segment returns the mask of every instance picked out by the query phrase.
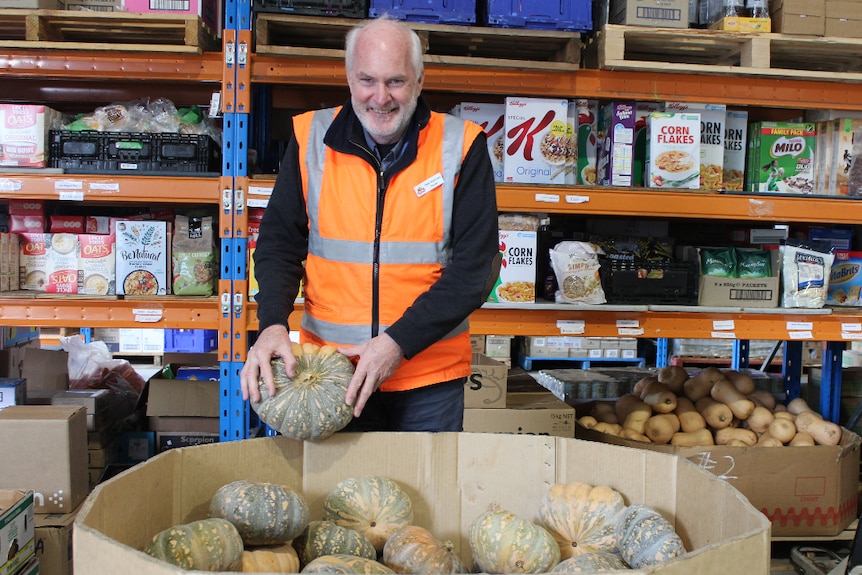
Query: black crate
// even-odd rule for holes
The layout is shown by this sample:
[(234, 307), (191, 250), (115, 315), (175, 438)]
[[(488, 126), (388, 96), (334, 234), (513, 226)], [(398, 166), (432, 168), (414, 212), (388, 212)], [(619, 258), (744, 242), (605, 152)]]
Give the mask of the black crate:
[(368, 0), (254, 0), (254, 10), (258, 12), (278, 13), (356, 18), (366, 18), (368, 11)]
[(217, 175), (221, 174), (220, 151), (214, 139), (208, 135), (169, 133), (148, 133), (51, 130), (49, 135), (50, 167), (63, 169), (66, 173), (93, 174), (186, 175)]
[(600, 274), (602, 285), (608, 304), (639, 304), (698, 305), (698, 262), (658, 262), (638, 260), (625, 260), (606, 258), (601, 258)]

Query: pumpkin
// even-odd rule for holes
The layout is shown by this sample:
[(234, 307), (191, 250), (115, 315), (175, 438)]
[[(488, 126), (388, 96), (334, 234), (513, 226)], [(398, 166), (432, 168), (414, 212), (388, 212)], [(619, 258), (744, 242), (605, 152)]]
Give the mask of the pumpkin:
[(433, 536), (431, 532), (420, 526), (411, 525), (398, 530), (389, 537), (384, 546), (383, 553), (383, 563), (397, 573), (406, 574), (428, 575), (437, 574), (459, 574), (468, 572), (467, 568), (453, 550), (453, 545), (450, 541), (442, 542)]
[(243, 543), (239, 533), (232, 523), (222, 518), (209, 518), (175, 526), (157, 533), (143, 549), (146, 553), (160, 560), (177, 566), (185, 570), (214, 571), (236, 571), (242, 566)]
[(623, 560), (631, 567), (636, 569), (661, 563), (682, 555), (686, 552), (683, 543), (671, 524), (660, 513), (645, 504), (632, 504), (619, 514), (615, 529), (618, 549)]
[(275, 484), (240, 480), (225, 485), (218, 489), (210, 501), (209, 516), (222, 518), (231, 522), (238, 530), (246, 546), (279, 544), (293, 540), (307, 525), (310, 517), (308, 508), (303, 496), (289, 487)]
[(469, 528), (469, 541), (475, 565), (483, 572), (492, 573), (546, 573), (560, 561), (560, 549), (553, 537), (546, 529), (505, 510), (499, 509), (485, 512), (475, 519)]
[(625, 508), (625, 503), (621, 494), (612, 488), (605, 486), (595, 486), (585, 483), (578, 482), (569, 484), (555, 484), (548, 490), (540, 505), (538, 523), (549, 531), (560, 547), (561, 560), (565, 560), (573, 556), (598, 551), (614, 551), (616, 547), (616, 539), (614, 535), (614, 526), (618, 513)]
[(293, 543), (298, 553), (301, 564), (306, 565), (318, 557), (326, 555), (353, 555), (375, 560), (377, 559), (377, 553), (372, 544), (362, 533), (329, 521), (310, 521), (307, 527)]
[(329, 575), (349, 575), (353, 574), (368, 575), (377, 574), (388, 575), (396, 573), (381, 563), (371, 559), (350, 555), (337, 555), (327, 555), (319, 557), (307, 565), (302, 569), (301, 573), (317, 573)]
[(614, 553), (606, 551), (590, 551), (570, 557), (557, 564), (551, 571), (551, 573), (599, 573), (612, 571), (627, 570), (629, 569), (619, 556)]
[(296, 551), (290, 543), (285, 544), (247, 549), (243, 552), (242, 561), (242, 572), (271, 573), (297, 573), (300, 568), (300, 562)]
[(342, 526), (357, 530), (371, 542), (378, 554), (382, 553), (386, 541), (391, 534), (413, 523), (413, 509), (410, 497), (395, 481), (385, 477), (369, 475), (369, 476), (347, 478), (334, 487), (323, 500), (322, 518)]
[(353, 418), (353, 408), (345, 403), (345, 394), (355, 368), (350, 360), (331, 346), (320, 347), (309, 342), (301, 345), (293, 343), (292, 349), (297, 361), (295, 377), (291, 379), (287, 377), (283, 360), (275, 357), (271, 363), (276, 390), (274, 396), (270, 396), (261, 378), (259, 382), (261, 402), (252, 402), (251, 406), (263, 422), (282, 435), (299, 440), (313, 440), (326, 438), (347, 425)]

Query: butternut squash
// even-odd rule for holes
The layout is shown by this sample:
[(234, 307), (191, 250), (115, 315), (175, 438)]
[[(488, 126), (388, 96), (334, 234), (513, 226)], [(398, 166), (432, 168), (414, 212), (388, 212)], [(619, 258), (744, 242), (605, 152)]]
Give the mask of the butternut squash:
[(618, 424), (604, 422), (600, 422), (593, 426), (592, 430), (616, 436), (621, 436), (623, 427)]
[(751, 414), (755, 407), (754, 403), (736, 389), (732, 382), (726, 379), (721, 381), (716, 382), (711, 389), (710, 394), (712, 398), (729, 406), (734, 416), (741, 420), (746, 420)]
[(696, 431), (688, 432), (678, 432), (673, 435), (670, 441), (671, 445), (688, 447), (695, 446), (709, 446), (714, 445), (714, 440), (713, 435), (708, 429), (704, 428)]
[(834, 423), (825, 420), (818, 414), (812, 411), (804, 411), (796, 416), (795, 422), (798, 431), (805, 432), (811, 435), (817, 445), (837, 445), (840, 441), (842, 434), (841, 427)]
[(774, 410), (773, 413), (774, 418), (786, 419), (790, 421), (794, 421), (796, 416), (787, 411), (778, 410)]
[(649, 405), (654, 412), (659, 413), (670, 413), (677, 407), (677, 395), (664, 384), (656, 380), (648, 382), (641, 392), (641, 398), (645, 404)]
[(785, 418), (777, 418), (772, 421), (768, 427), (768, 434), (778, 440), (783, 444), (787, 444), (793, 439), (797, 432), (795, 423)]
[(761, 435), (756, 444), (757, 447), (780, 447), (784, 444), (778, 439), (771, 436), (768, 432)]
[(673, 412), (679, 419), (682, 432), (690, 432), (697, 431), (706, 427), (706, 422), (703, 416), (696, 410), (695, 406), (691, 400), (684, 396), (677, 396), (677, 407)]
[(586, 415), (578, 418), (578, 422), (583, 428), (590, 429), (595, 426), (598, 422), (595, 417), (590, 415)]
[(628, 439), (650, 443), (651, 442), (650, 438), (643, 434), (639, 433), (632, 429), (628, 428), (623, 428), (621, 437)]
[(705, 368), (687, 380), (683, 385), (683, 394), (695, 403), (700, 399), (709, 395), (711, 389), (715, 382), (726, 379), (720, 370), (714, 366), (710, 366)]
[(632, 393), (620, 396), (615, 403), (615, 410), (617, 421), (621, 426), (631, 428), (643, 434), (643, 425), (648, 417), (652, 414), (651, 409), (639, 396)]
[(752, 393), (756, 390), (756, 385), (753, 379), (747, 374), (734, 370), (726, 370), (724, 373), (727, 379), (729, 379), (737, 390), (744, 395), (748, 395)]
[(658, 380), (657, 376), (653, 375), (649, 375), (644, 377), (639, 380), (633, 385), (631, 393), (641, 397), (643, 389), (650, 383)]
[(787, 403), (787, 410), (795, 415), (799, 415), (800, 413), (808, 411), (815, 412), (808, 404), (804, 398), (799, 397), (794, 399)]
[(733, 447), (750, 447), (747, 442), (740, 439), (732, 439), (727, 442), (726, 446)]
[(782, 413), (786, 412), (789, 413), (786, 406), (785, 405), (777, 402), (773, 408), (773, 412), (777, 414), (777, 413), (782, 412)]
[(719, 445), (726, 445), (732, 440), (737, 440), (748, 446), (753, 446), (758, 442), (758, 437), (756, 433), (750, 429), (726, 427), (715, 432), (715, 442)]
[(746, 421), (748, 428), (758, 434), (761, 434), (767, 430), (775, 418), (771, 410), (761, 405), (756, 407)]
[(613, 423), (620, 423), (616, 415), (615, 404), (608, 402), (596, 402), (591, 409), (590, 415), (592, 415), (598, 422)]
[(729, 407), (725, 404), (717, 401), (708, 396), (702, 398), (695, 402), (695, 406), (697, 410), (704, 418), (708, 426), (715, 430), (730, 427), (733, 422), (733, 414)]
[(767, 408), (773, 411), (776, 405), (775, 395), (766, 390), (756, 389), (747, 396), (753, 401), (758, 402)]
[(788, 446), (815, 446), (816, 444), (813, 438), (809, 433), (805, 432), (797, 432), (789, 443)]
[(644, 434), (654, 443), (663, 444), (669, 443), (673, 435), (680, 430), (680, 423), (678, 418), (672, 413), (659, 413), (649, 418), (646, 422), (644, 430)]
[(664, 384), (677, 395), (683, 395), (683, 385), (688, 378), (689, 378), (688, 373), (684, 367), (675, 365), (661, 368), (658, 372), (657, 377), (658, 381)]

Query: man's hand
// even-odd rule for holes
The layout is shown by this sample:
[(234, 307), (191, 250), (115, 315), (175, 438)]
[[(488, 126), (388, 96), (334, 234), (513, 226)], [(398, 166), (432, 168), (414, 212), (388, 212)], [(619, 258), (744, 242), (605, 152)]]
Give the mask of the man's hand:
[(349, 384), (344, 401), (354, 407), (354, 417), (359, 417), (366, 403), (373, 392), (377, 390), (384, 381), (393, 374), (404, 358), (402, 350), (391, 337), (384, 333), (357, 346), (347, 346), (337, 348), (340, 352), (349, 357), (359, 357), (359, 361)]
[(261, 376), (270, 396), (275, 396), (275, 387), (270, 360), (275, 357), (280, 357), (284, 362), (286, 373), (291, 378), (295, 376), (296, 360), (293, 354), (289, 333), (286, 327), (282, 325), (272, 325), (260, 332), (254, 345), (248, 352), (246, 361), (241, 371), (240, 383), (243, 400), (260, 401), (261, 397), (258, 381)]

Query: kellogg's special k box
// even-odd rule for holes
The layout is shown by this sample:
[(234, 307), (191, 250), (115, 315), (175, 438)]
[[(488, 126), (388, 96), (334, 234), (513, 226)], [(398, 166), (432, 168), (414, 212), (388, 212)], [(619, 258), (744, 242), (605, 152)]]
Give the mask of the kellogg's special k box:
[(504, 141), (505, 105), (501, 103), (487, 103), (463, 102), (460, 106), (460, 118), (471, 121), (482, 127), (486, 135), (489, 154), (491, 160), (495, 182), (503, 182), (503, 157)]
[(573, 156), (575, 143), (568, 127), (568, 101), (564, 99), (552, 99), (508, 97), (505, 104), (506, 108), (503, 170), (505, 182), (544, 184), (566, 184), (567, 160)]

